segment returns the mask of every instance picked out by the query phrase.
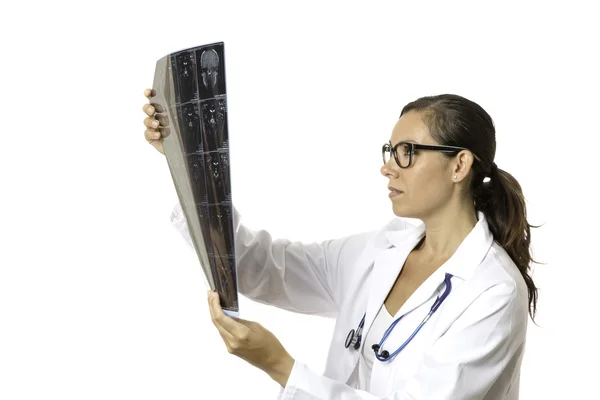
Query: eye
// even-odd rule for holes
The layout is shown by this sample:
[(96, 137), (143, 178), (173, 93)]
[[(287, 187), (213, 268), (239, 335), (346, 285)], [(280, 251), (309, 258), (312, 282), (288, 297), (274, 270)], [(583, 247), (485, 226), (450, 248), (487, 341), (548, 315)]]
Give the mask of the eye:
[(410, 146), (407, 144), (401, 144), (403, 145), (399, 146), (398, 150), (401, 155), (408, 156), (410, 153)]

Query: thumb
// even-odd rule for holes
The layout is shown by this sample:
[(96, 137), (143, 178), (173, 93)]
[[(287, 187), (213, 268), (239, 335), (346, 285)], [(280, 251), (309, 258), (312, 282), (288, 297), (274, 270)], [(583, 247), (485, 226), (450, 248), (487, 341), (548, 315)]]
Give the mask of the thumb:
[(251, 321), (239, 318), (234, 318), (235, 321), (245, 326), (254, 331), (260, 330), (261, 325), (254, 321)]

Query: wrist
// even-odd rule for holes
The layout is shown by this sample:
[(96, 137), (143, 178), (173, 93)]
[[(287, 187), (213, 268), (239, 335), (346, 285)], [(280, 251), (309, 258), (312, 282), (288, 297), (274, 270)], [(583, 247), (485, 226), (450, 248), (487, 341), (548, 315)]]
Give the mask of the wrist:
[(295, 359), (287, 353), (272, 366), (268, 372), (269, 376), (283, 387), (285, 387), (295, 363)]

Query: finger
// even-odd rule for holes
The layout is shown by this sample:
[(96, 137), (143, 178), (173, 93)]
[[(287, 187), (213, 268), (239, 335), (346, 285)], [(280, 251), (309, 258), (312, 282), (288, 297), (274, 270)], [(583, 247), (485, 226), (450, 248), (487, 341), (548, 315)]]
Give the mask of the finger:
[(224, 328), (223, 328), (218, 320), (215, 315), (216, 314), (214, 308), (214, 307), (209, 294), (209, 309), (211, 317), (211, 319), (213, 323), (219, 332), (221, 336), (226, 343), (229, 349), (231, 343), (234, 339), (233, 335)]
[(148, 128), (158, 128), (159, 124), (159, 121), (151, 117), (146, 117), (144, 120), (144, 125)]
[(144, 104), (143, 109), (143, 110), (147, 115), (152, 117), (154, 114), (156, 110), (155, 109), (151, 104)]
[(249, 330), (246, 326), (237, 322), (229, 316), (225, 315), (220, 305), (218, 293), (212, 291), (212, 296), (209, 296), (209, 300), (210, 306), (214, 321), (212, 321), (217, 323), (237, 339), (244, 340), (248, 338)]
[(229, 347), (230, 345), (231, 347), (231, 343), (235, 341), (235, 340), (234, 336), (219, 324), (212, 316), (212, 311), (211, 313), (211, 318), (213, 318), (213, 321), (212, 321), (214, 325), (217, 329), (220, 335)]
[(157, 140), (161, 138), (161, 136), (160, 132), (155, 129), (150, 128), (145, 130), (144, 134), (147, 141), (151, 142), (155, 140)]
[(153, 116), (157, 119), (161, 126), (165, 126), (163, 127), (169, 126), (169, 120), (167, 114), (162, 113), (158, 113)]
[[(223, 341), (228, 352), (228, 353), (233, 354), (234, 352), (233, 348), (232, 343), (235, 343), (233, 336), (217, 323), (213, 320), (213, 323), (219, 333), (219, 334)], [(212, 317), (212, 311), (211, 313), (211, 319)]]
[(213, 323), (220, 335), (227, 348), (230, 353), (233, 348), (239, 348), (233, 343), (236, 343), (235, 338), (221, 326), (217, 323)]
[(158, 130), (163, 138), (165, 138), (169, 136), (170, 134), (170, 128), (166, 127), (168, 128), (159, 127)]
[(154, 96), (156, 95), (156, 91), (152, 89), (146, 89), (144, 92), (145, 97), (147, 97), (149, 99)]

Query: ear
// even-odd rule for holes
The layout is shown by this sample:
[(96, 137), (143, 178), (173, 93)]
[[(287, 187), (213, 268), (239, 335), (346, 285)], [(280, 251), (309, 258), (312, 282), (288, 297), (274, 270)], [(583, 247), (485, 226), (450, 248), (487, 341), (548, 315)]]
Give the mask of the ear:
[(461, 150), (456, 156), (452, 165), (452, 180), (456, 183), (461, 181), (465, 179), (468, 175), (471, 170), (474, 160), (474, 158), (471, 152), (466, 150)]

